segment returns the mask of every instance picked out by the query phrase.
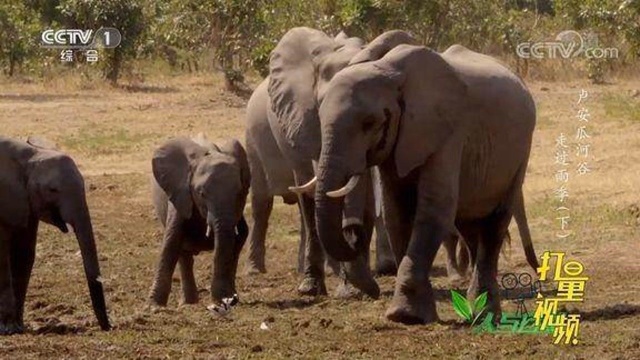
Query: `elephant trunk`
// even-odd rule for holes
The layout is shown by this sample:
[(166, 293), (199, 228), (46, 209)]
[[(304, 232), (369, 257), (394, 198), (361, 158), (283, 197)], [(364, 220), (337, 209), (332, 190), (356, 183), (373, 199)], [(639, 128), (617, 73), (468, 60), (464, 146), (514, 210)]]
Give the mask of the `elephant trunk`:
[(318, 177), (315, 197), (316, 211), (316, 221), (318, 236), (325, 250), (330, 256), (339, 261), (351, 261), (357, 258), (361, 244), (360, 237), (351, 237), (350, 241), (344, 236), (342, 222), (342, 217), (344, 205), (344, 198), (340, 197), (336, 198), (328, 196), (327, 193), (336, 189), (342, 188), (348, 180), (348, 175), (346, 171), (339, 168), (339, 166), (342, 162), (324, 153), (320, 159), (318, 167)]
[(96, 247), (92, 225), (88, 208), (84, 200), (81, 209), (74, 213), (78, 214), (73, 220), (68, 221), (73, 227), (80, 249), (89, 290), (93, 309), (101, 329), (106, 331), (111, 328), (108, 318), (106, 304), (104, 296), (103, 286), (100, 280), (100, 271)]
[(213, 232), (215, 240), (212, 281), (211, 288), (211, 294), (213, 301), (220, 302), (225, 298), (232, 297), (236, 291), (235, 286), (235, 279), (240, 250), (246, 238), (246, 234), (242, 237), (242, 241), (239, 241), (239, 235), (236, 234), (236, 229), (235, 222), (232, 215), (221, 216), (221, 215), (208, 214), (208, 224), (211, 228)]

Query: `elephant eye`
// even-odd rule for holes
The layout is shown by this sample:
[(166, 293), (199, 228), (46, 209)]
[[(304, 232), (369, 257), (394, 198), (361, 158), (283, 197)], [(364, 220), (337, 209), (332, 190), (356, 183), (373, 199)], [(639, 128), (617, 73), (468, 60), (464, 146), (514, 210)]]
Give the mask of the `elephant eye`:
[(365, 131), (365, 132), (370, 130), (374, 127), (375, 123), (375, 119), (371, 118), (368, 118), (363, 122), (362, 127), (363, 131)]

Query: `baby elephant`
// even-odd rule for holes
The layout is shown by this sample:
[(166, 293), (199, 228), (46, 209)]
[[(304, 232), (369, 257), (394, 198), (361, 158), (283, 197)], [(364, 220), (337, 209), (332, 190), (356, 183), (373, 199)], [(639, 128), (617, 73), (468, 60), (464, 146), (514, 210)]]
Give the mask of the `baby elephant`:
[(100, 270), (91, 219), (85, 196), (84, 180), (73, 160), (68, 156), (56, 150), (46, 140), (31, 138), (26, 142), (14, 140), (0, 136), (0, 335), (24, 332), (23, 318), (25, 299), (35, 257), (36, 243), (38, 228), (41, 221), (53, 225), (66, 234), (69, 230), (67, 224), (71, 225), (79, 245), (94, 312), (102, 329), (106, 330), (110, 329), (102, 284), (99, 279)]
[(248, 234), (248, 229), (243, 213), (250, 182), (250, 174), (245, 152), (238, 140), (233, 140), (221, 147), (208, 143), (203, 139), (176, 138), (167, 142), (155, 151), (152, 162), (154, 180), (153, 199), (156, 213), (164, 228), (164, 237), (161, 253), (149, 299), (152, 305), (166, 306), (171, 288), (172, 275), (179, 260), (184, 304), (198, 303), (198, 293), (193, 270), (193, 256), (202, 251), (214, 250), (211, 295), (214, 303), (220, 303), (222, 299), (235, 295), (235, 278), (239, 256)]

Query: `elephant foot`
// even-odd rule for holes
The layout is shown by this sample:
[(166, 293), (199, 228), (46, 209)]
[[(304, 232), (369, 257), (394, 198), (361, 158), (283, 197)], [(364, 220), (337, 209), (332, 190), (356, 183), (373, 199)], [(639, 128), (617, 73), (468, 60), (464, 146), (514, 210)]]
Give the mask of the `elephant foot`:
[(334, 297), (338, 299), (349, 300), (353, 299), (358, 300), (364, 298), (364, 293), (352, 285), (347, 282), (341, 282), (336, 289), (334, 293)]
[(24, 326), (15, 321), (0, 321), (0, 335), (8, 335), (19, 334), (24, 333)]
[(319, 279), (308, 276), (306, 276), (302, 281), (298, 288), (298, 294), (305, 296), (312, 296), (327, 295), (326, 286), (323, 279)]
[(390, 306), (386, 311), (385, 316), (388, 320), (409, 325), (431, 323), (439, 320), (436, 310), (434, 301), (432, 297), (428, 298), (420, 297), (413, 292), (407, 289), (407, 293), (398, 294), (397, 289)]
[[(380, 295), (380, 289), (377, 283), (367, 268), (366, 271), (360, 274), (352, 272), (351, 273), (347, 270), (341, 275), (342, 281), (341, 285), (339, 285), (336, 291), (336, 297), (341, 298), (361, 298), (365, 295), (373, 299), (378, 299)], [(348, 264), (345, 269), (349, 269)]]
[(367, 291), (364, 291), (345, 281), (342, 281), (336, 289), (334, 293), (334, 297), (338, 299), (347, 300), (360, 300), (367, 296), (374, 299), (378, 299), (380, 294), (380, 289), (376, 283), (372, 288)]
[(428, 323), (438, 321), (438, 316), (436, 310), (436, 306), (431, 286), (428, 277), (423, 270), (416, 266), (410, 258), (405, 256), (398, 270), (398, 274), (395, 287), (394, 296), (390, 306), (385, 313), (385, 317), (392, 321), (411, 325)]
[(195, 297), (183, 298), (180, 303), (181, 306), (186, 305), (191, 305), (198, 304), (199, 300), (197, 295), (196, 293)]
[(147, 307), (150, 309), (159, 308), (166, 308), (168, 304), (164, 303), (165, 304), (152, 300), (151, 300), (147, 303)]
[(265, 264), (261, 264), (253, 262), (248, 262), (245, 266), (244, 271), (245, 275), (256, 275), (262, 273), (267, 273)]
[(434, 312), (430, 315), (422, 311), (418, 307), (405, 304), (399, 304), (394, 303), (386, 310), (385, 317), (390, 321), (402, 323), (408, 325), (424, 324), (439, 321), (436, 313)]
[(378, 276), (395, 276), (397, 272), (397, 268), (396, 264), (394, 260), (384, 260), (386, 261), (381, 261), (376, 263), (375, 268), (375, 274)]

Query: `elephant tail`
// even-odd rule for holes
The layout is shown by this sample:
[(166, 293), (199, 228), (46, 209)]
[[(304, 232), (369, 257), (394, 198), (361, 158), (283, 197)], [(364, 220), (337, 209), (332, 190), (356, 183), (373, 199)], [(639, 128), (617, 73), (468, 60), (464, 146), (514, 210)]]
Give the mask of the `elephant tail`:
[(520, 190), (516, 195), (514, 205), (513, 212), (516, 223), (517, 223), (523, 247), (528, 264), (536, 271), (539, 265), (532, 241), (527, 219), (526, 215), (522, 190)]

